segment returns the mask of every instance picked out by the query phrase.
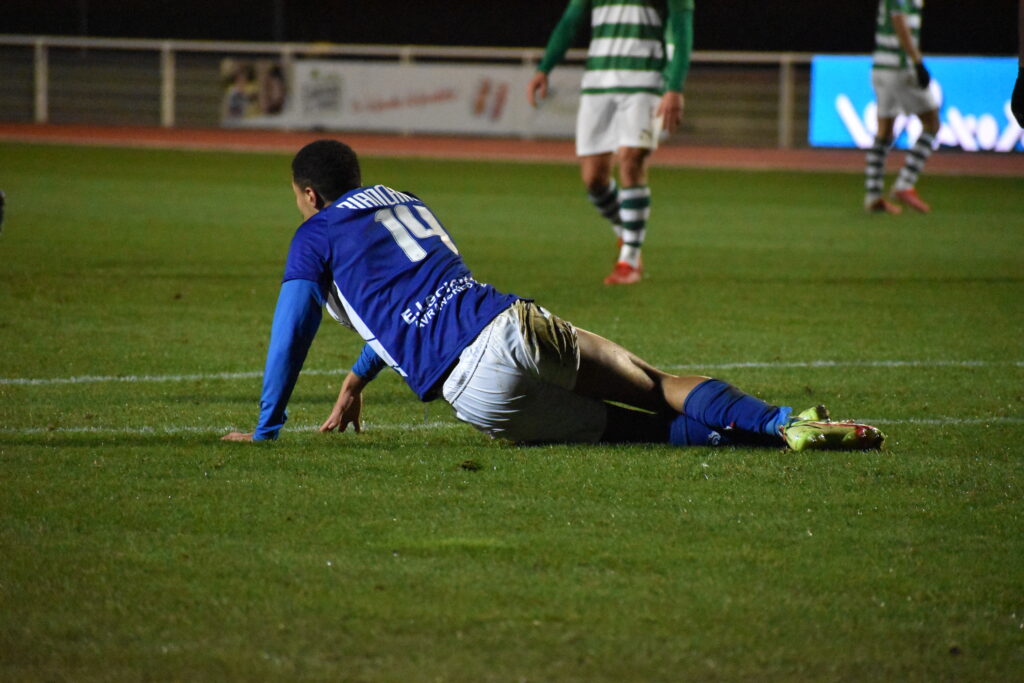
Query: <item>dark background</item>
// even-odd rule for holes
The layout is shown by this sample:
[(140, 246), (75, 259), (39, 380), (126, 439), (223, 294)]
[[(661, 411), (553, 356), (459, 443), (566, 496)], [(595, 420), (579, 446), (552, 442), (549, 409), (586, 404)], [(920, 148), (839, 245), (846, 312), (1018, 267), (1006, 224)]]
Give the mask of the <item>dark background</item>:
[[(231, 40), (440, 45), (543, 47), (567, 0), (408, 0), (404, 2), (355, 2), (340, 0), (250, 0), (246, 2), (215, 0), (0, 0), (0, 33)], [(695, 48), (702, 50), (757, 50), (817, 52), (867, 52), (871, 49), (877, 0), (695, 0)], [(969, 54), (1017, 54), (1017, 0), (927, 0), (921, 46), (926, 53)]]

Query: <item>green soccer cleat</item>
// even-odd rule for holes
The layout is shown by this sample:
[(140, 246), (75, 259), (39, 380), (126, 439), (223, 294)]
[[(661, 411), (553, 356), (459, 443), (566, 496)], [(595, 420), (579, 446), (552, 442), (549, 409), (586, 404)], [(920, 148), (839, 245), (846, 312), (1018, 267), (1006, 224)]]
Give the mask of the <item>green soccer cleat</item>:
[(829, 410), (823, 405), (819, 405), (802, 412), (792, 419), (782, 430), (782, 434), (788, 446), (795, 452), (812, 449), (835, 450), (857, 450), (880, 449), (886, 436), (875, 427), (850, 421), (834, 422), (830, 419)]

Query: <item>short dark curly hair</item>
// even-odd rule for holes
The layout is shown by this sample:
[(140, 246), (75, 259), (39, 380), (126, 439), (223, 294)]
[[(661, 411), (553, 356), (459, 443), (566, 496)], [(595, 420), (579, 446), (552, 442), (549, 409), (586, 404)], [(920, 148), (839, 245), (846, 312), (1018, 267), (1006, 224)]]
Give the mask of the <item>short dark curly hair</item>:
[(292, 161), (292, 181), (300, 188), (310, 187), (326, 202), (332, 202), (351, 190), (361, 186), (361, 173), (356, 153), (347, 145), (337, 140), (321, 139), (305, 145), (295, 156)]

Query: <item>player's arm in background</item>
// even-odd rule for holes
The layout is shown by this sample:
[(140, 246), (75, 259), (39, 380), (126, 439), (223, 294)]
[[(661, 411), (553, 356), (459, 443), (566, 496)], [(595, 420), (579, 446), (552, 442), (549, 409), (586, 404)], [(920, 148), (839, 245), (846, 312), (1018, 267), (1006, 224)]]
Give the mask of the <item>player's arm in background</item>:
[(259, 420), (254, 433), (231, 432), (221, 439), (231, 441), (256, 441), (276, 439), (287, 418), (286, 407), (311, 344), (320, 324), (324, 297), (317, 283), (302, 279), (292, 279), (282, 283), (274, 315), (263, 378)]
[(570, 0), (569, 4), (555, 28), (549, 40), (543, 57), (536, 72), (527, 87), (527, 97), (531, 106), (537, 106), (539, 100), (546, 98), (548, 91), (548, 75), (563, 58), (573, 42), (586, 15), (591, 0)]
[(358, 359), (344, 380), (337, 400), (329, 416), (321, 426), (319, 431), (323, 433), (334, 431), (344, 432), (350, 423), (358, 434), (361, 430), (360, 418), (362, 403), (361, 393), (365, 387), (386, 365), (369, 344), (365, 344)]
[(1012, 94), (1011, 99), (1011, 110), (1019, 126), (1024, 127), (1024, 0), (1020, 0), (1018, 11), (1018, 31), (1019, 53), (1018, 74)]
[(684, 85), (689, 71), (693, 44), (693, 22), (694, 0), (668, 0), (666, 24), (667, 34), (666, 44), (672, 43), (673, 50), (665, 70), (665, 78), (666, 88), (655, 115), (661, 118), (664, 129), (671, 134), (677, 129), (682, 120), (684, 103)]
[(931, 77), (923, 63), (923, 57), (914, 40), (909, 26), (906, 17), (902, 10), (903, 2), (897, 1), (897, 8), (891, 12), (892, 25), (902, 49), (907, 55), (913, 66), (919, 88), (927, 88), (930, 83)]

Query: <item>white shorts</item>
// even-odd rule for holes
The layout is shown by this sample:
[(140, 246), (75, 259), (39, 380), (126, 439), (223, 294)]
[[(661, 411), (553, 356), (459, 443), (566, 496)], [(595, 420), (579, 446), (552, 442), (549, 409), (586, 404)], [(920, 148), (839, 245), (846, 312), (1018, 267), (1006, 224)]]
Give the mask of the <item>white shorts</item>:
[(918, 114), (937, 109), (936, 99), (929, 88), (920, 88), (914, 71), (903, 69), (885, 69), (873, 68), (872, 73), (872, 84), (877, 100), (877, 116), (884, 118), (895, 118), (901, 114)]
[(579, 366), (579, 351), (575, 328), (530, 301), (518, 301), (496, 317), (464, 351), (442, 388), (443, 397), (453, 406), (457, 418), (496, 438), (525, 443), (561, 442), (597, 442), (605, 431), (607, 408), (605, 402), (573, 393)]
[(654, 119), (661, 97), (647, 93), (627, 94), (585, 94), (581, 96), (576, 125), (576, 150), (578, 156), (584, 156), (614, 152), (621, 147), (643, 148), (653, 150), (657, 148), (661, 127)]

